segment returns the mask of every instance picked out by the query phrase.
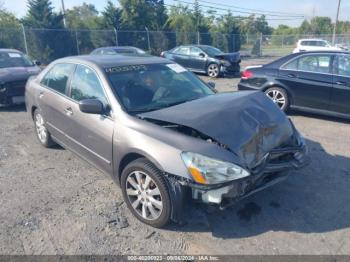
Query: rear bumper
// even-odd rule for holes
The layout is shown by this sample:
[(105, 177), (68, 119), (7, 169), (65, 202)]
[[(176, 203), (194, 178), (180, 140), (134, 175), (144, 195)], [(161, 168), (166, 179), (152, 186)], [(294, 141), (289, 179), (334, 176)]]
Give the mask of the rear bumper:
[(278, 149), (271, 151), (261, 164), (251, 171), (251, 175), (248, 177), (230, 182), (222, 185), (217, 185), (209, 187), (192, 185), (192, 198), (201, 202), (211, 204), (216, 204), (223, 209), (257, 192), (267, 188), (284, 180), (288, 177), (289, 171), (302, 168), (309, 164), (310, 160), (307, 154), (307, 149), (305, 143), (297, 147)]
[(253, 90), (257, 91), (255, 90), (261, 90), (259, 89), (261, 88), (252, 86), (242, 83), (241, 81), (238, 85), (238, 90), (240, 91)]

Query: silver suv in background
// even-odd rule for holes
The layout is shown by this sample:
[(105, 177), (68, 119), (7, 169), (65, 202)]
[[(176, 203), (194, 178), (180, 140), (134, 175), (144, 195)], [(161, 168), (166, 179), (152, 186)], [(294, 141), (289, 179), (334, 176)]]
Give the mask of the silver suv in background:
[(289, 170), (303, 167), (307, 162), (305, 142), (286, 115), (262, 92), (242, 92), (217, 94), (196, 76), (179, 65), (166, 59), (154, 57), (118, 56), (82, 56), (61, 59), (50, 64), (42, 73), (28, 81), (26, 88), (27, 109), (34, 122), (37, 137), (42, 146), (49, 147), (57, 143), (74, 152), (104, 172), (112, 176), (121, 188), (126, 204), (134, 215), (143, 222), (156, 227), (162, 227), (171, 220), (180, 221), (184, 212), (184, 205), (192, 199), (224, 208), (249, 195), (285, 179)]
[(339, 47), (333, 46), (328, 42), (328, 41), (320, 39), (302, 39), (297, 42), (296, 47), (293, 51), (293, 53), (303, 52), (308, 51), (339, 51), (344, 50)]

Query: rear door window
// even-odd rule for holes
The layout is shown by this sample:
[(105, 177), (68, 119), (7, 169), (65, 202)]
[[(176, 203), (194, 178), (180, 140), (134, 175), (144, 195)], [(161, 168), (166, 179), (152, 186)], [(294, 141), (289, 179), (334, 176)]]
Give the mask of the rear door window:
[(199, 48), (197, 47), (191, 47), (190, 52), (191, 56), (198, 56), (202, 53), (204, 52)]
[(285, 65), (282, 68), (286, 70), (297, 70), (298, 68), (298, 59), (293, 59), (293, 60), (289, 62)]
[(330, 73), (331, 65), (331, 56), (329, 55), (311, 55), (309, 56), (304, 56), (298, 59), (298, 69), (299, 71), (303, 71), (317, 73)]
[(43, 78), (41, 82), (43, 85), (59, 93), (64, 94), (66, 93), (67, 84), (68, 80), (73, 72), (75, 65), (73, 64), (55, 64), (51, 69)]
[(338, 71), (335, 73), (341, 76), (350, 77), (350, 56), (348, 55), (339, 55), (338, 58), (336, 71)]
[(179, 48), (175, 50), (176, 55), (177, 54), (184, 55), (189, 55), (190, 53), (190, 48), (188, 47), (179, 47)]
[(291, 70), (308, 72), (319, 73), (331, 73), (331, 56), (329, 55), (310, 55), (308, 56), (302, 56), (299, 58), (294, 59), (282, 66), (282, 69), (287, 70)]
[(71, 82), (71, 91), (70, 97), (74, 100), (78, 102), (85, 99), (98, 99), (106, 105), (107, 105), (107, 100), (102, 86), (95, 72), (91, 69), (82, 65), (77, 65), (74, 75)]

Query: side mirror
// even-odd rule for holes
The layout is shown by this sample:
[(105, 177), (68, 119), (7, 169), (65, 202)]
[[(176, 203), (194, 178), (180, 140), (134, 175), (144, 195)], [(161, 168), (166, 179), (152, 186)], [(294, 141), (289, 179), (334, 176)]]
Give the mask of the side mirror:
[(34, 64), (38, 66), (41, 66), (42, 63), (40, 61), (36, 60), (34, 60)]
[(216, 85), (215, 82), (210, 81), (210, 82), (207, 83), (207, 84), (211, 90), (214, 90), (212, 91), (217, 92), (217, 90), (215, 88)]
[(81, 112), (89, 114), (103, 114), (104, 112), (104, 106), (102, 102), (100, 100), (96, 99), (84, 99), (79, 102), (79, 108)]
[(199, 56), (199, 57), (204, 58), (205, 58), (206, 55), (204, 53), (200, 53)]

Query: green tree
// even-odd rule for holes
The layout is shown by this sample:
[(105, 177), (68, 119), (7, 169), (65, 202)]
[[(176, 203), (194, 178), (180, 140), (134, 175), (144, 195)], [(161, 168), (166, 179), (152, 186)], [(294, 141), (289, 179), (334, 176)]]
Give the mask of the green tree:
[(63, 15), (54, 13), (52, 4), (50, 0), (28, 0), (28, 12), (26, 16), (22, 20), (25, 26), (35, 28), (41, 28), (52, 29), (63, 28)]
[(332, 23), (331, 18), (327, 17), (315, 17), (311, 19), (310, 24), (311, 29), (312, 33), (317, 35), (326, 34), (331, 34), (332, 32), (333, 27)]
[(103, 28), (112, 28), (119, 29), (121, 21), (121, 10), (114, 5), (112, 1), (108, 0), (107, 5), (102, 13), (102, 19), (101, 24)]
[(98, 15), (99, 13), (96, 9), (94, 5), (90, 4), (88, 4), (84, 2), (83, 4), (78, 6), (74, 6), (73, 8), (66, 11), (66, 19), (67, 25), (69, 28), (78, 29), (98, 29), (100, 25), (101, 19)]
[(44, 62), (49, 62), (57, 58), (69, 55), (75, 54), (75, 46), (72, 40), (72, 37), (69, 31), (63, 29), (63, 15), (60, 13), (54, 13), (52, 4), (50, 0), (28, 0), (28, 11), (26, 15), (22, 20), (22, 22), (26, 27), (27, 36), (29, 51), (29, 53), (33, 58), (42, 60)]
[(2, 8), (0, 10), (0, 46), (2, 47), (19, 49), (23, 51), (25, 51), (23, 37), (23, 35), (21, 31), (21, 26), (19, 20), (11, 13)]
[(240, 20), (232, 15), (229, 11), (227, 14), (217, 19), (215, 24), (211, 28), (212, 41), (212, 45), (213, 45), (227, 52), (236, 51), (240, 50)]
[(150, 30), (160, 30), (162, 29), (167, 18), (166, 11), (163, 0), (121, 0), (119, 1), (121, 8), (121, 17), (122, 27), (131, 30), (144, 30), (146, 26)]

